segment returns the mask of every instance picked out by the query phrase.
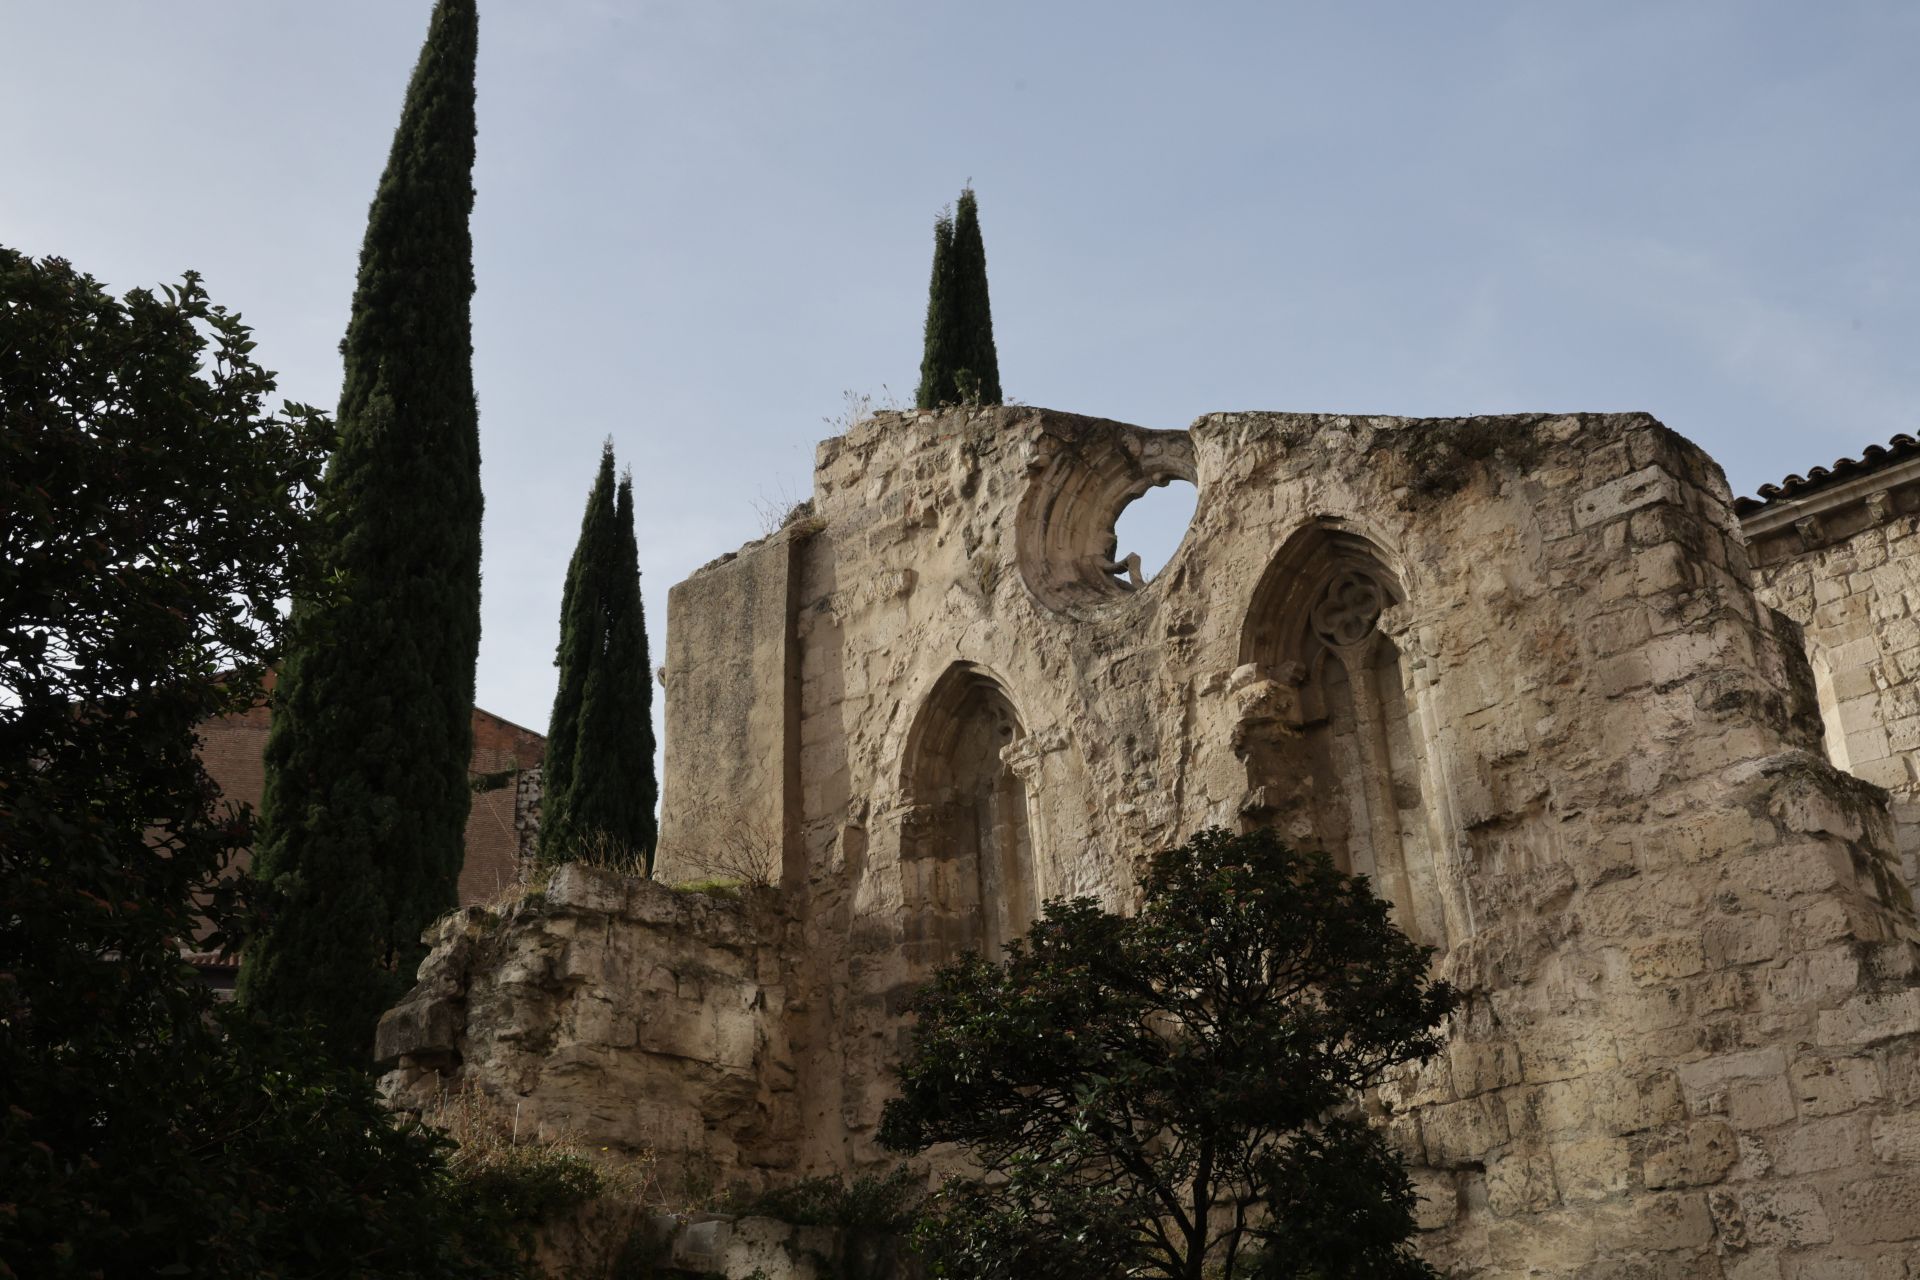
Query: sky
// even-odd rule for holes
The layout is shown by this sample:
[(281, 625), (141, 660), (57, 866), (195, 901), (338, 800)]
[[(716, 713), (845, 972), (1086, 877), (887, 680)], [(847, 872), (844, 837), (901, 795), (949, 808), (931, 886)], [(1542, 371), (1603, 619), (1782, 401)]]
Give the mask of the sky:
[[(980, 199), (1003, 384), (1018, 401), (1171, 429), (1212, 411), (1263, 409), (1417, 415), (1644, 409), (1715, 454), (1740, 493), (1920, 425), (1920, 3), (1333, 1), (481, 0), (474, 338), (487, 501), (479, 704), (522, 725), (546, 727), (561, 583), (603, 437), (634, 472), (645, 598), (656, 662), (664, 651), (667, 588), (808, 493), (814, 447), (853, 396), (912, 402), (935, 216), (971, 180)], [(419, 0), (0, 0), (0, 244), (69, 259), (119, 292), (201, 271), (214, 298), (245, 315), (287, 398), (331, 407), (364, 222), (431, 6)], [(1123, 541), (1168, 549), (1184, 525), (1179, 511)]]

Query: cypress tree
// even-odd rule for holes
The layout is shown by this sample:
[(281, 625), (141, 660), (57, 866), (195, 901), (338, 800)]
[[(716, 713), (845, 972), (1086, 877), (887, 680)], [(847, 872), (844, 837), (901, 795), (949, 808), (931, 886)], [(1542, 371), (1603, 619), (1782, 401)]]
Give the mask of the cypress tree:
[(635, 529), (632, 473), (629, 469), (622, 477), (617, 497), (615, 525), (620, 557), (618, 575), (610, 595), (609, 668), (617, 677), (607, 738), (610, 743), (611, 774), (622, 781), (614, 795), (616, 805), (603, 825), (626, 847), (645, 857), (645, 874), (651, 875), (657, 832), (655, 809), (659, 791), (654, 771), (655, 740), (652, 727), (652, 667), (645, 623)]
[(920, 380), (916, 392), (916, 408), (932, 409), (956, 400), (953, 383), (957, 337), (954, 333), (949, 299), (952, 293), (953, 220), (944, 210), (934, 224), (934, 248), (929, 287)]
[(930, 282), (921, 379), (916, 395), (916, 406), (927, 409), (956, 403), (1001, 404), (1003, 399), (993, 334), (985, 254), (975, 194), (969, 186), (962, 191), (955, 212), (936, 220), (934, 259)]
[(412, 982), (424, 926), (455, 905), (470, 795), (471, 718), (479, 629), (481, 497), (470, 322), (477, 17), (475, 0), (438, 0), (370, 213), (346, 338), (338, 441), (321, 488), (325, 561), (339, 593), (325, 608), (296, 606), (296, 635), (283, 670), (269, 738), (256, 872), (278, 899), (267, 929), (246, 948), (240, 998), (280, 1019), (313, 1021), (343, 1060), (366, 1060), (377, 1018)]
[(576, 858), (615, 862), (648, 875), (655, 839), (651, 669), (641, 601), (630, 473), (615, 486), (611, 442), (605, 445), (563, 591), (561, 636), (555, 660), (561, 672), (548, 734), (541, 855), (548, 864)]
[(589, 493), (579, 535), (564, 582), (558, 646), (554, 663), (560, 673), (549, 724), (543, 770), (541, 858), (548, 863), (563, 861), (571, 854), (575, 841), (570, 812), (579, 740), (579, 729), (589, 675), (598, 667), (597, 656), (606, 644), (602, 584), (610, 571), (615, 515), (614, 455), (610, 439), (604, 444), (596, 478)]

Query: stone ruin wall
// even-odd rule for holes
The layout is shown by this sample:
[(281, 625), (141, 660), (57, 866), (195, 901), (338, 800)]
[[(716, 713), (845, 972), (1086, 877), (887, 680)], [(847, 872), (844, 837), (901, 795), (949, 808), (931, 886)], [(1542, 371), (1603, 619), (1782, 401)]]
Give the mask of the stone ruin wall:
[[(870, 1138), (904, 1032), (900, 1001), (942, 958), (1016, 934), (1047, 896), (1078, 892), (1129, 905), (1132, 857), (1207, 825), (1273, 824), (1370, 874), (1467, 998), (1444, 1056), (1386, 1087), (1372, 1105), (1416, 1167), (1429, 1254), (1476, 1276), (1906, 1277), (1920, 1273), (1920, 951), (1882, 791), (1828, 762), (1803, 634), (1755, 598), (1747, 548), (1717, 466), (1644, 415), (1439, 420), (1224, 413), (1168, 433), (1026, 408), (885, 416), (821, 446), (812, 516), (699, 572), (670, 596), (662, 878), (681, 878), (742, 827), (770, 841), (791, 919), (759, 1025), (794, 1088), (764, 1091), (764, 1140), (733, 1158), (758, 1170), (855, 1169), (881, 1158)], [(1115, 570), (1112, 519), (1146, 486), (1174, 477), (1196, 481), (1201, 499), (1185, 543), (1154, 581), (1131, 589)], [(461, 1073), (492, 1072), (469, 1010)], [(608, 1112), (646, 1094), (637, 1068)]]
[(785, 1038), (787, 975), (795, 969), (788, 917), (773, 890), (748, 891), (738, 898), (684, 892), (580, 864), (558, 868), (547, 885), (498, 910), (470, 906), (440, 920), (429, 933), (430, 951), (412, 993), (380, 1021), (375, 1053), (390, 1069), (382, 1085), (391, 1102), (411, 1111), (427, 1108), (444, 1088), (477, 1087), (513, 1115), (516, 1132), (581, 1136), (624, 1156), (652, 1156), (663, 1184), (751, 1180), (759, 1166), (795, 1167), (789, 1097), (796, 1083)]
[(1920, 459), (1909, 458), (1794, 497), (1777, 498), (1745, 514), (1758, 597), (1800, 625), (1817, 688), (1826, 752), (1836, 765), (1891, 792), (1896, 836), (1908, 888), (1920, 889), (1920, 687)]

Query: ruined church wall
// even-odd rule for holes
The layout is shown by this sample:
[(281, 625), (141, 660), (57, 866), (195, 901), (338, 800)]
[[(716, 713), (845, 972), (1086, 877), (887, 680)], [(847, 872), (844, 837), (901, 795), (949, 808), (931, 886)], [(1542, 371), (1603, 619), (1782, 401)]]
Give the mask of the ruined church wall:
[[(1912, 1065), (1912, 922), (1892, 887), (1890, 835), (1874, 794), (1825, 766), (1793, 683), (1795, 660), (1752, 592), (1723, 477), (1699, 451), (1644, 417), (1581, 417), (1437, 423), (1263, 415), (1212, 416), (1181, 437), (1028, 410), (885, 420), (824, 447), (796, 609), (801, 671), (801, 834), (811, 880), (807, 939), (822, 1014), (806, 1033), (807, 1150), (863, 1161), (902, 1031), (901, 998), (958, 941), (934, 927), (965, 889), (913, 836), (937, 815), (915, 788), (917, 740), (953, 678), (990, 681), (1019, 718), (1006, 763), (1027, 781), (1035, 896), (1086, 891), (1125, 905), (1132, 857), (1210, 823), (1292, 820), (1309, 839), (1329, 797), (1284, 793), (1297, 779), (1253, 777), (1258, 741), (1285, 755), (1313, 731), (1297, 669), (1261, 662), (1257, 620), (1276, 559), (1308, 528), (1327, 532), (1292, 571), (1304, 580), (1357, 545), (1398, 592), (1377, 626), (1393, 640), (1418, 762), (1413, 778), (1388, 778), (1386, 803), (1424, 833), (1447, 973), (1471, 995), (1447, 1059), (1405, 1083), (1389, 1123), (1422, 1169), (1433, 1253), (1490, 1274), (1584, 1274), (1639, 1257), (1690, 1275), (1742, 1261), (1802, 1276), (1907, 1250), (1900, 1213), (1920, 1189), (1902, 1138)], [(1190, 474), (1202, 494), (1193, 529), (1159, 579), (1134, 592), (1106, 585), (1073, 558), (1099, 555), (1077, 497), (1110, 516), (1115, 469), (1136, 477)], [(1870, 1070), (1874, 1084), (1836, 1098), (1817, 1083)], [(1841, 1115), (1853, 1143), (1820, 1144)], [(1364, 768), (1329, 785), (1372, 786)]]
[[(1213, 414), (1186, 432), (1157, 432), (1030, 408), (885, 415), (820, 446), (813, 516), (676, 588), (670, 620), (665, 845), (680, 858), (724, 841), (729, 803), (779, 815), (791, 945), (770, 960), (781, 990), (755, 1018), (795, 1081), (777, 1123), (726, 1142), (751, 1166), (852, 1170), (883, 1159), (871, 1137), (905, 1033), (904, 998), (942, 958), (1006, 935), (1046, 897), (1075, 892), (1130, 906), (1133, 857), (1208, 825), (1274, 825), (1369, 874), (1467, 997), (1443, 1057), (1396, 1080), (1370, 1103), (1416, 1169), (1429, 1254), (1482, 1277), (1906, 1278), (1920, 1243), (1920, 957), (1882, 792), (1828, 763), (1801, 639), (1754, 595), (1749, 549), (1712, 460), (1643, 414), (1427, 421), (1281, 414)], [(1126, 499), (1168, 477), (1195, 480), (1200, 503), (1181, 549), (1151, 583), (1123, 586), (1107, 534)], [(650, 1051), (644, 1036), (604, 1052), (623, 1063)]]
[(776, 881), (791, 845), (797, 808), (797, 662), (794, 637), (795, 586), (805, 526), (790, 528), (710, 564), (669, 591), (664, 755), (664, 776), (682, 781), (663, 789), (660, 838), (655, 861), (657, 878), (670, 883), (740, 870), (713, 864), (716, 849), (747, 844), (768, 851)]
[(1818, 686), (1827, 753), (1837, 766), (1892, 793), (1895, 828), (1908, 890), (1920, 890), (1920, 465), (1910, 460), (1794, 499), (1775, 500), (1745, 517), (1758, 596), (1800, 625)]

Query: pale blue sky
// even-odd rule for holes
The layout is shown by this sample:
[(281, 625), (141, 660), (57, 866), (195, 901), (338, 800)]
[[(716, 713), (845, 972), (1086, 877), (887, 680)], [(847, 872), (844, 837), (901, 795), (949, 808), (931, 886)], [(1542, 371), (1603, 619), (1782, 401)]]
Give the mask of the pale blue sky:
[[(760, 530), (755, 507), (805, 496), (815, 442), (847, 389), (912, 395), (932, 220), (969, 177), (979, 190), (1005, 389), (1018, 400), (1168, 428), (1215, 409), (1284, 409), (1444, 415), (1533, 410), (1648, 410), (1717, 454), (1740, 492), (1920, 424), (1920, 3), (1254, 3), (482, 0), (475, 349), (488, 500), (481, 704), (544, 729), (560, 581), (602, 436), (636, 467), (641, 549), (656, 656), (663, 649), (666, 587)], [(0, 0), (0, 243), (69, 258), (120, 290), (202, 270), (215, 297), (246, 314), (286, 395), (330, 406), (363, 221), (431, 5), (413, 0)]]

